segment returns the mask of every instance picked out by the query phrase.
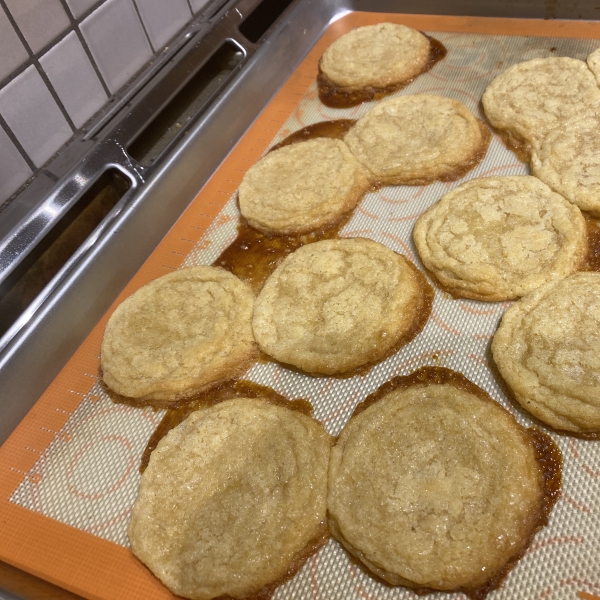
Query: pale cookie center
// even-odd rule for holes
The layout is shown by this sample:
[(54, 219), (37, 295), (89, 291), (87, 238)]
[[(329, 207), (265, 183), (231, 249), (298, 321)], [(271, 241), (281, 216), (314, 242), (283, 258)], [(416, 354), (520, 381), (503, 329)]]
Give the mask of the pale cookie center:
[[(275, 321), (291, 325), (290, 329), (286, 330), (285, 337), (291, 343), (302, 340), (315, 350), (324, 351), (325, 347), (336, 352), (348, 350), (340, 347), (340, 337), (356, 335), (360, 333), (371, 337), (373, 328), (381, 329), (378, 324), (387, 319), (385, 297), (379, 297), (377, 293), (394, 286), (398, 278), (397, 269), (388, 270), (389, 265), (365, 256), (345, 255), (341, 252), (331, 251), (315, 258), (309, 271), (302, 264), (298, 269), (290, 268), (280, 279), (278, 302), (275, 306)], [(301, 310), (297, 309), (299, 298), (301, 302)], [(315, 331), (319, 334), (316, 338)]]
[(490, 198), (485, 194), (480, 194), (481, 200), (468, 197), (469, 207), (447, 215), (439, 229), (439, 241), (450, 257), (463, 264), (488, 264), (494, 267), (500, 275), (507, 265), (513, 273), (524, 274), (540, 271), (551, 260), (560, 249), (559, 237), (554, 229), (550, 212), (520, 197), (516, 201)]
[(197, 370), (198, 352), (199, 348), (225, 338), (231, 327), (231, 313), (236, 311), (234, 299), (230, 293), (218, 285), (210, 283), (199, 286), (184, 282), (177, 282), (170, 286), (157, 290), (153, 298), (141, 304), (136, 311), (129, 315), (122, 326), (126, 333), (128, 344), (140, 350), (130, 356), (130, 364), (140, 377), (163, 377), (181, 368), (191, 367)]
[(600, 386), (600, 299), (594, 296), (594, 290), (579, 288), (575, 297), (569, 298), (553, 296), (548, 307), (544, 302), (522, 320), (527, 344), (527, 351), (524, 357), (525, 366), (537, 375), (541, 384), (561, 393), (579, 398), (583, 401), (598, 404), (597, 391)]

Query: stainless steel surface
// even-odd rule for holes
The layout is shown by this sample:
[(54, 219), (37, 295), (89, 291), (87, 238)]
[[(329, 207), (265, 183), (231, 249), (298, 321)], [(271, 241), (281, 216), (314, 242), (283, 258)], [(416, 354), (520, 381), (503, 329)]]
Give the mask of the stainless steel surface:
[[(374, 0), (295, 0), (257, 43), (250, 42), (239, 32), (239, 26), (260, 0), (230, 1), (209, 23), (195, 23), (170, 49), (163, 61), (168, 68), (156, 65), (132, 89), (134, 94), (121, 99), (78, 143), (86, 154), (81, 163), (65, 174), (59, 158), (48, 170), (61, 177), (47, 197), (5, 210), (0, 221), (0, 281), (15, 269), (37, 242), (101, 174), (111, 167), (119, 170), (131, 181), (131, 187), (100, 226), (55, 277), (22, 318), (0, 341), (0, 443), (4, 441), (49, 383), (266, 104), (332, 21), (353, 10), (519, 17), (597, 19), (599, 9), (591, 2), (515, 1), (477, 3), (465, 0), (445, 4), (431, 0)], [(192, 76), (192, 65), (201, 65), (227, 39), (244, 55), (230, 78), (224, 82), (190, 125), (175, 139), (155, 163), (146, 167), (131, 158), (126, 150), (139, 132)], [(47, 180), (41, 188), (53, 187)]]

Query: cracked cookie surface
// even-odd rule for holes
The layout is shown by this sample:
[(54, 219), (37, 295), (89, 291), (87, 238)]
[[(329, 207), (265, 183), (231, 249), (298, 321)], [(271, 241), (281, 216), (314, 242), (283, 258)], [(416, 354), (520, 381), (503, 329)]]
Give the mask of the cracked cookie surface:
[(303, 246), (287, 257), (267, 280), (257, 299), (253, 320), (254, 335), (261, 350), (279, 361), (313, 374), (342, 374), (385, 358), (401, 344), (410, 341), (423, 327), (430, 313), (433, 293), (424, 276), (405, 258), (377, 242), (360, 238), (321, 241)]
[(560, 281), (547, 284), (527, 295), (507, 310), (492, 341), (492, 354), (500, 372), (522, 406), (539, 419), (558, 430), (597, 435), (600, 429), (600, 273), (580, 272)]
[(493, 126), (503, 130), (526, 146), (527, 151), (539, 145), (552, 130), (575, 118), (596, 114), (600, 111), (600, 90), (595, 78), (585, 62), (567, 57), (552, 57), (535, 59), (514, 65), (496, 77), (486, 89), (482, 97), (482, 102), (486, 116)]
[(596, 79), (600, 84), (600, 47), (589, 54), (586, 60), (588, 66), (596, 78)]
[(159, 442), (142, 477), (129, 528), (132, 551), (174, 594), (198, 600), (222, 597), (244, 598), (256, 594), (286, 578), (291, 567), (297, 569), (326, 538), (326, 512), (327, 472), (331, 439), (319, 422), (299, 412), (258, 399), (240, 398), (194, 412)]
[(241, 213), (252, 227), (266, 233), (295, 235), (310, 232), (334, 223), (356, 206), (370, 186), (367, 174), (342, 141), (328, 138), (319, 138), (283, 147), (268, 153), (245, 173), (239, 188), (239, 202)]
[(428, 62), (430, 49), (430, 40), (419, 31), (400, 24), (382, 23), (375, 25), (357, 27), (331, 44), (324, 53), (319, 64), (321, 70), (331, 82), (348, 90), (360, 89), (370, 86), (381, 88), (409, 80), (421, 73)]
[(139, 289), (117, 307), (107, 323), (101, 349), (101, 367), (104, 381), (111, 390), (134, 401), (159, 407), (165, 406), (199, 392), (222, 380), (243, 374), (259, 356), (252, 334), (251, 321), (255, 297), (250, 286), (223, 269), (217, 267), (199, 266), (179, 270), (159, 278)]
[(443, 288), (456, 296), (486, 301), (498, 301), (515, 299), (551, 280), (568, 276), (581, 266), (587, 254), (587, 235), (585, 221), (579, 209), (536, 178), (528, 176), (477, 178), (463, 184), (444, 196), (418, 219), (413, 232), (413, 237), (423, 264), (435, 277)]
[(353, 154), (370, 172), (375, 181), (386, 184), (423, 185), (439, 180), (448, 181), (460, 178), (480, 161), (486, 153), (491, 137), (489, 130), (461, 102), (443, 97), (423, 94), (397, 97), (380, 102), (359, 119), (346, 135), (344, 139)]
[(582, 210), (589, 212), (596, 217), (600, 217), (600, 116), (593, 116), (565, 123), (565, 127), (557, 128), (549, 133), (538, 148), (532, 151), (531, 166), (533, 174)]
[(477, 591), (523, 551), (540, 521), (544, 496), (544, 477), (529, 433), (504, 409), (488, 396), (484, 398), (452, 385), (431, 383), (391, 391), (351, 418), (332, 449), (329, 473), (328, 511), (332, 535), (372, 572), (390, 584), (432, 590)]

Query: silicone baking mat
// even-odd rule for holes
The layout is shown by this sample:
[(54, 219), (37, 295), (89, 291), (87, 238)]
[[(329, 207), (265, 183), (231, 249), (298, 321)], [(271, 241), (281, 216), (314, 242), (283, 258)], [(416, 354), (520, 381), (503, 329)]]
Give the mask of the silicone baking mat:
[[(129, 553), (126, 529), (139, 482), (138, 465), (143, 448), (163, 413), (113, 404), (102, 391), (98, 379), (100, 343), (106, 320), (116, 305), (142, 285), (159, 276), (183, 266), (211, 263), (235, 236), (238, 216), (234, 193), (245, 171), (275, 142), (305, 125), (328, 119), (360, 117), (373, 103), (349, 109), (329, 109), (318, 102), (315, 80), (318, 59), (329, 43), (355, 26), (385, 21), (400, 22), (427, 32), (448, 47), (448, 57), (397, 94), (430, 93), (458, 99), (481, 118), (480, 98), (489, 81), (512, 64), (536, 57), (567, 56), (583, 59), (600, 44), (600, 23), (445, 17), (392, 14), (351, 13), (331, 26), (151, 256), (0, 451), (0, 559), (90, 599), (165, 599), (173, 596)], [(442, 365), (461, 372), (492, 395), (527, 426), (533, 420), (507, 401), (501, 384), (490, 367), (489, 342), (507, 303), (485, 303), (453, 299), (436, 289), (433, 313), (424, 331), (413, 342), (366, 374), (348, 379), (311, 378), (272, 364), (256, 364), (245, 376), (291, 397), (308, 398), (315, 407), (315, 415), (333, 436), (338, 434), (358, 402), (392, 376), (408, 373), (423, 365)], [(600, 443), (553, 435), (564, 455), (563, 493), (552, 514), (549, 526), (541, 531), (502, 587), (488, 596), (495, 600), (600, 598)], [(341, 235), (370, 237), (405, 255), (420, 266), (410, 236), (416, 219), (425, 209), (462, 181), (489, 175), (528, 174), (528, 169), (494, 137), (484, 161), (460, 181), (419, 187), (385, 187), (366, 196)], [(336, 542), (330, 541), (294, 578), (275, 592), (275, 599), (407, 599), (417, 597), (408, 589), (387, 587), (368, 577), (349, 560)]]

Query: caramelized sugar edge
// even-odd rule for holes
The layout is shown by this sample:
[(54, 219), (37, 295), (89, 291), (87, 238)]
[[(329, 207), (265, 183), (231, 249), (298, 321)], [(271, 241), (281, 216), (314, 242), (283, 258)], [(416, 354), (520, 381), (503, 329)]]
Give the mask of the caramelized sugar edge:
[[(561, 451), (549, 435), (535, 428), (523, 428), (523, 434), (529, 445), (533, 448), (543, 479), (543, 497), (538, 516), (538, 522), (527, 541), (518, 553), (512, 557), (503, 568), (483, 585), (476, 588), (462, 588), (447, 591), (462, 592), (472, 600), (483, 600), (489, 592), (499, 588), (510, 571), (523, 556), (533, 540), (535, 533), (547, 524), (550, 512), (560, 496), (562, 480), (562, 456)], [(472, 394), (485, 401), (497, 403), (485, 391), (469, 380), (462, 374), (443, 367), (426, 366), (418, 369), (409, 375), (396, 377), (385, 383), (357, 406), (352, 416), (359, 414), (393, 391), (399, 389), (407, 389), (416, 385), (449, 385)], [(420, 595), (439, 593), (439, 590), (428, 588), (415, 588), (411, 590)]]
[(334, 108), (347, 108), (355, 106), (367, 101), (378, 100), (404, 88), (420, 75), (428, 71), (446, 56), (447, 50), (441, 42), (421, 32), (430, 42), (429, 57), (421, 72), (411, 78), (399, 83), (383, 87), (368, 87), (358, 90), (351, 89), (343, 86), (338, 86), (323, 73), (319, 64), (317, 80), (319, 99), (324, 105)]

